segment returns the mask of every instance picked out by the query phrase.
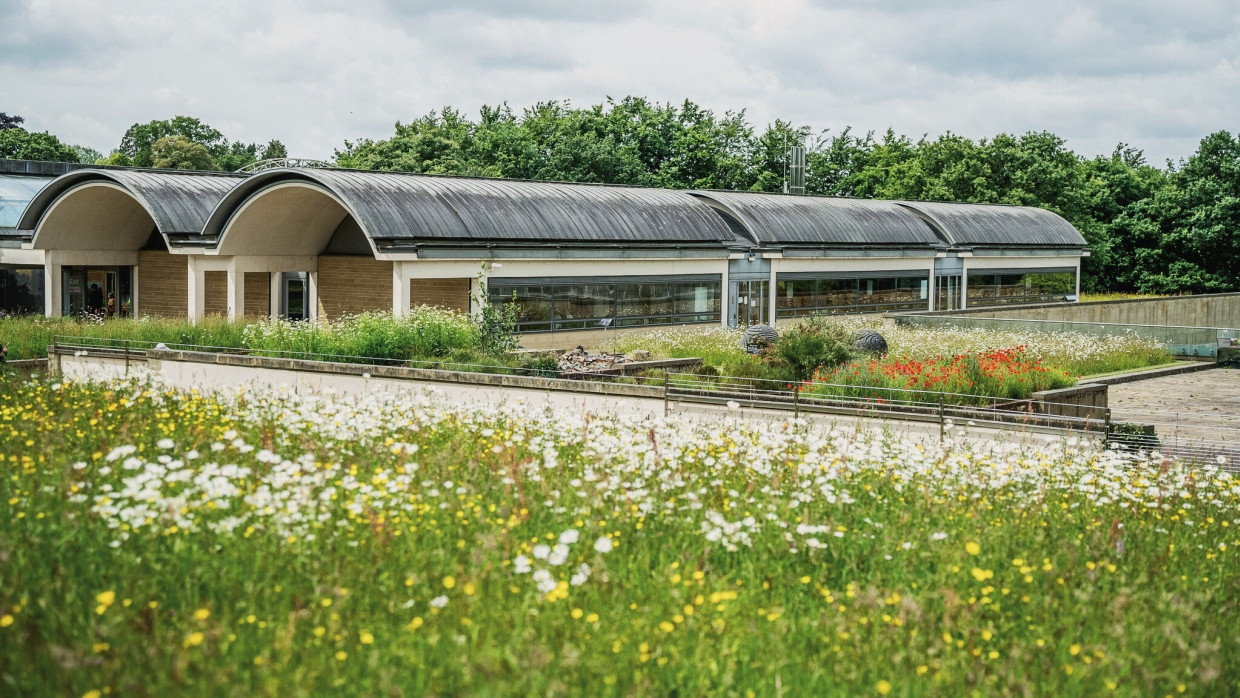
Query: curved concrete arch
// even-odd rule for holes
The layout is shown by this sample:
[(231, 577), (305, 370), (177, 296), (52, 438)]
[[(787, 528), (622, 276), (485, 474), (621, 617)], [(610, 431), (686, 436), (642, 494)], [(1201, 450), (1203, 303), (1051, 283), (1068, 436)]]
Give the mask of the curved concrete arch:
[(49, 250), (106, 250), (133, 251), (143, 247), (157, 227), (156, 222), (144, 204), (128, 190), (114, 182), (104, 181), (89, 181), (71, 188), (56, 198), (39, 218), (31, 243), (33, 248)]
[[(49, 183), (29, 202), (18, 223), (19, 230), (37, 231), (44, 227), (43, 222), (52, 210), (69, 211), (78, 205), (64, 200), (81, 196), (85, 199), (110, 199), (105, 203), (116, 203), (109, 196), (87, 186), (101, 184), (121, 191), (144, 210), (153, 225), (145, 227), (143, 242), (153, 229), (162, 234), (167, 242), (172, 235), (198, 237), (209, 215), (226, 193), (242, 180), (241, 176), (190, 172), (107, 169), (84, 169), (65, 174)], [(111, 208), (101, 207), (94, 210), (94, 218), (101, 219), (112, 217)], [(132, 207), (125, 205), (119, 209), (122, 216), (132, 214)], [(114, 244), (96, 240), (104, 246), (93, 249), (116, 249)], [(95, 226), (108, 224), (95, 222)]]
[(359, 219), (349, 208), (346, 202), (329, 189), (317, 183), (302, 179), (287, 181), (274, 181), (253, 190), (240, 203), (234, 203), (231, 196), (221, 203), (220, 208), (227, 206), (232, 209), (222, 224), (217, 221), (217, 215), (223, 216), (224, 211), (217, 209), (208, 222), (205, 232), (218, 235), (215, 251), (220, 255), (247, 256), (276, 256), (280, 255), (313, 256), (322, 254), (334, 233), (346, 219), (351, 218), (361, 227), (373, 255), (375, 251), (373, 241)]

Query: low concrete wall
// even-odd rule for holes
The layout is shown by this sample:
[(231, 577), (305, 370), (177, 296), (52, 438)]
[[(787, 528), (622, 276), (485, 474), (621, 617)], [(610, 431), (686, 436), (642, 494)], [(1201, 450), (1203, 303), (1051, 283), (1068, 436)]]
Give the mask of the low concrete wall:
[[(386, 367), (167, 350), (148, 350), (146, 359), (109, 350), (62, 351), (52, 353), (49, 368), (72, 380), (105, 380), (124, 377), (155, 380), (167, 386), (183, 389), (222, 389), (241, 386), (282, 387), (308, 393), (331, 391), (346, 394), (391, 393), (414, 390), (429, 390), (445, 407), (514, 403), (528, 410), (564, 408), (599, 414), (622, 413), (639, 417), (658, 417), (670, 413), (722, 416), (743, 420), (786, 422), (793, 417), (789, 410), (665, 400), (662, 387), (487, 374), (468, 374), (402, 367)], [(822, 425), (848, 425), (852, 428), (892, 428), (902, 434), (931, 441), (944, 437), (937, 421), (907, 421), (894, 414), (883, 417), (802, 412), (801, 418)], [(1059, 443), (1067, 436), (1060, 432), (1016, 425), (996, 427), (979, 426), (955, 432), (952, 438), (973, 442), (986, 442), (994, 439), (1023, 444)], [(1102, 438), (1096, 433), (1074, 432), (1075, 438)]]
[(1039, 413), (1087, 419), (1105, 419), (1107, 414), (1108, 400), (1108, 385), (1088, 383), (1067, 388), (1034, 392), (1030, 395)]
[(1073, 303), (1063, 303), (1002, 307), (990, 307), (951, 311), (937, 311), (926, 315), (945, 315), (996, 318), (1012, 318), (1038, 320), (1194, 327), (1240, 328), (1240, 293), (1226, 293), (1162, 298)]

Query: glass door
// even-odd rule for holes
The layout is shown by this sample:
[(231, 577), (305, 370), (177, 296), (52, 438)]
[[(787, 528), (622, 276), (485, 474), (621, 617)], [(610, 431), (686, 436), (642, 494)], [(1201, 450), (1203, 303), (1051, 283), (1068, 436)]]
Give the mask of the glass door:
[(751, 281), (737, 281), (738, 287), (737, 303), (738, 311), (738, 322), (743, 326), (762, 324), (769, 324), (769, 280)]
[(951, 310), (961, 310), (961, 275), (935, 276), (936, 290), (935, 311)]
[(85, 312), (87, 303), (87, 288), (86, 271), (82, 269), (62, 269), (62, 315), (72, 317), (80, 316)]
[(308, 296), (308, 274), (303, 272), (284, 272), (281, 278), (281, 315), (287, 319), (297, 321), (309, 319)]

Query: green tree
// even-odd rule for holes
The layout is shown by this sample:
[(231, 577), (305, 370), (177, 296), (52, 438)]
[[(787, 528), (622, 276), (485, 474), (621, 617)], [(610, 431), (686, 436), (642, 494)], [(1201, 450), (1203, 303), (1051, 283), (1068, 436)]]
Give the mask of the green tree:
[(282, 142), (276, 139), (272, 139), (262, 149), (262, 159), (279, 159), (288, 157), (288, 153), (286, 148)]
[(3, 112), (0, 112), (0, 130), (5, 130), (10, 129), (21, 128), (21, 124), (26, 120), (23, 117), (16, 115), (11, 116)]
[(74, 151), (76, 158), (76, 162), (87, 164), (99, 164), (107, 161), (102, 153), (92, 148), (76, 145), (68, 145)]
[(176, 116), (170, 120), (158, 120), (131, 126), (124, 135), (118, 148), (109, 159), (109, 164), (126, 165), (141, 167), (152, 167), (155, 160), (152, 149), (157, 141), (165, 137), (180, 136), (191, 142), (202, 145), (208, 152), (212, 161), (212, 167), (202, 169), (219, 169), (234, 171), (257, 160), (258, 145), (238, 142), (230, 142), (222, 133), (195, 117)]
[(46, 132), (31, 132), (19, 127), (0, 129), (0, 158), (34, 160), (54, 162), (78, 162), (78, 156), (71, 146), (64, 144), (56, 137)]
[(218, 169), (206, 147), (200, 143), (194, 142), (182, 135), (173, 135), (160, 138), (151, 147), (152, 167), (163, 169), (205, 170), (214, 170)]

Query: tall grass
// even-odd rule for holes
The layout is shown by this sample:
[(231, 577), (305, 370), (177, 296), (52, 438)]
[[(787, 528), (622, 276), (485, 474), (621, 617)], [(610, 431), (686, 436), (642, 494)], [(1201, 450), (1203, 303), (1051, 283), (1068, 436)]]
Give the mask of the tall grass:
[(154, 318), (89, 320), (32, 316), (0, 318), (0, 342), (9, 346), (9, 358), (13, 360), (44, 357), (55, 336), (99, 339), (128, 340), (138, 343), (199, 346), (226, 349), (246, 349), (278, 355), (286, 354), (307, 358), (352, 357), (401, 361), (419, 361), (466, 357), (478, 362), (503, 358), (481, 356), (480, 334), (470, 317), (450, 311), (424, 306), (412, 310), (408, 316), (398, 319), (387, 313), (369, 312), (321, 322), (292, 322), (281, 319), (264, 320), (248, 324), (211, 316), (194, 325), (182, 319), (158, 319)]
[(52, 345), (55, 336), (124, 340), (138, 342), (195, 345), (228, 348), (243, 348), (243, 324), (211, 316), (196, 324), (190, 324), (186, 319), (167, 319), (147, 317), (132, 319), (87, 320), (63, 317), (53, 318), (26, 315), (0, 318), (0, 343), (9, 347), (8, 359), (12, 360), (47, 357), (47, 346)]

